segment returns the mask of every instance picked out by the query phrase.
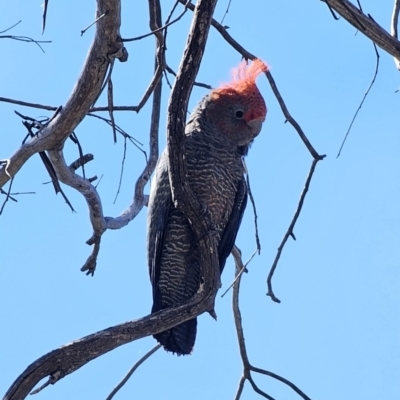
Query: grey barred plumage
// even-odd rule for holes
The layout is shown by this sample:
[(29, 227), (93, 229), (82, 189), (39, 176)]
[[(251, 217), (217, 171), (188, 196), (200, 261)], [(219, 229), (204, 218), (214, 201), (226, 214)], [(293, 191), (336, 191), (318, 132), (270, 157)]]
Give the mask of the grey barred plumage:
[[(251, 87), (251, 95), (244, 93), (243, 86), (234, 92), (234, 84), (229, 89), (229, 94), (225, 93), (223, 88), (214, 90), (199, 103), (186, 124), (186, 154), (189, 184), (200, 202), (208, 212), (216, 230), (219, 240), (218, 252), (221, 273), (234, 244), (247, 201), (247, 194), (242, 157), (247, 154), (248, 146), (259, 132), (266, 113), (265, 103), (254, 82), (258, 73), (253, 72), (253, 84), (249, 83), (247, 87)], [(165, 149), (158, 162), (150, 194), (148, 210), (148, 233), (147, 244), (149, 271), (153, 288), (153, 303), (152, 312), (187, 302), (198, 290), (201, 280), (197, 245), (189, 224), (182, 212), (173, 206), (168, 174), (168, 155)], [(178, 354), (190, 354), (194, 345), (196, 334), (197, 320), (193, 319), (169, 330), (153, 336), (168, 350)]]

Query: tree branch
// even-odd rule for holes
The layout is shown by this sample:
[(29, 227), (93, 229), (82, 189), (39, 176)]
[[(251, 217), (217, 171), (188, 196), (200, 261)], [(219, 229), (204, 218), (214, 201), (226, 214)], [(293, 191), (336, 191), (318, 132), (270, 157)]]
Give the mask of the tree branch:
[[(235, 262), (235, 274), (237, 278), (233, 286), (232, 305), (236, 330), (237, 334), (241, 358), (243, 363), (243, 374), (240, 380), (237, 392), (234, 400), (239, 400), (242, 393), (245, 381), (249, 381), (254, 391), (267, 399), (274, 400), (270, 395), (258, 388), (251, 375), (251, 371), (269, 376), (287, 385), (301, 397), (305, 400), (312, 400), (294, 384), (290, 381), (272, 372), (252, 366), (249, 361), (245, 344), (245, 340), (241, 314), (239, 306), (239, 297), (241, 278), (242, 277), (241, 272), (244, 268), (240, 250), (235, 245), (232, 252)], [(315, 164), (319, 160), (314, 160)]]
[(195, 235), (198, 239), (199, 255), (204, 284), (199, 291), (208, 311), (213, 313), (215, 295), (220, 286), (218, 251), (218, 244), (216, 236), (211, 234), (211, 226), (209, 218), (205, 217), (201, 211), (201, 206), (191, 190), (187, 181), (187, 170), (185, 154), (185, 137), (184, 130), (189, 99), (201, 62), (208, 36), (213, 14), (217, 0), (199, 0), (196, 6), (188, 39), (171, 94), (168, 106), (167, 135), (167, 140), (169, 163), (169, 177), (174, 205), (182, 211), (189, 222)]
[(97, 16), (101, 15), (108, 10), (108, 14), (97, 22), (95, 37), (78, 80), (71, 95), (64, 106), (55, 118), (48, 124), (32, 139), (20, 147), (9, 159), (7, 167), (0, 167), (0, 189), (12, 177), (16, 174), (26, 161), (34, 154), (41, 151), (50, 150), (64, 141), (82, 120), (89, 111), (101, 88), (107, 72), (110, 60), (117, 58), (125, 62), (127, 54), (120, 39), (119, 31), (121, 20), (119, 0), (97, 0)]
[(359, 9), (347, 0), (323, 0), (330, 8), (334, 10), (358, 30), (395, 58), (400, 60), (400, 42), (392, 36), (376, 22), (373, 19), (370, 15), (366, 15)]
[(208, 305), (204, 300), (203, 293), (196, 293), (190, 301), (183, 305), (166, 309), (139, 319), (112, 327), (76, 340), (46, 354), (30, 364), (14, 382), (5, 395), (4, 400), (22, 400), (29, 394), (38, 382), (47, 376), (53, 384), (77, 370), (94, 359), (118, 347), (138, 339), (164, 331), (191, 319), (208, 310)]
[(302, 192), (300, 198), (298, 205), (292, 220), (285, 234), (279, 247), (278, 248), (277, 253), (269, 273), (267, 280), (268, 290), (267, 295), (270, 296), (273, 301), (280, 303), (280, 301), (275, 295), (272, 288), (272, 278), (280, 258), (283, 249), (290, 236), (295, 240), (295, 238), (293, 230), (302, 209), (307, 192), (308, 192), (311, 180), (315, 171), (316, 165), (320, 159), (315, 158), (313, 161)]

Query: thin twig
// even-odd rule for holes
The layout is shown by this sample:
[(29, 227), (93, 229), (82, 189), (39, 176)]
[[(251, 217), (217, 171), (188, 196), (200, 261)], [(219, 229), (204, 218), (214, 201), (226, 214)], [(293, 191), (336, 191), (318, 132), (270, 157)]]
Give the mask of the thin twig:
[[(44, 151), (39, 151), (39, 155), (50, 177), (56, 194), (60, 193), (64, 199), (66, 203), (70, 208), (72, 212), (76, 212), (75, 211), (71, 203), (61, 187), (59, 180), (51, 162), (50, 161), (47, 155)], [(27, 128), (28, 134), (32, 139), (52, 120), (48, 118), (42, 121), (39, 121), (31, 117), (23, 115), (16, 111), (13, 111), (23, 119), (22, 124)], [(36, 133), (33, 132), (33, 128), (37, 129)], [(43, 124), (44, 121), (47, 124)]]
[[(242, 393), (245, 381), (249, 381), (254, 391), (260, 395), (270, 400), (274, 400), (272, 397), (260, 389), (258, 387), (251, 376), (251, 372), (259, 373), (273, 378), (287, 385), (300, 396), (305, 400), (312, 400), (293, 383), (287, 379), (282, 377), (279, 375), (269, 371), (252, 366), (249, 360), (246, 347), (241, 314), (239, 304), (239, 297), (241, 278), (240, 271), (244, 269), (240, 251), (235, 245), (232, 252), (235, 262), (235, 273), (236, 279), (233, 287), (232, 306), (234, 315), (234, 319), (239, 345), (240, 353), (243, 365), (243, 373), (235, 396), (235, 400), (239, 400)], [(318, 162), (318, 159), (313, 161)]]
[[(116, 131), (120, 133), (123, 137), (127, 139), (136, 147), (142, 152), (146, 155), (145, 151), (139, 146), (143, 146), (143, 143), (142, 143), (138, 140), (132, 136), (128, 134), (125, 130), (120, 127), (119, 125), (115, 124), (115, 127)], [(92, 113), (88, 113), (87, 115), (101, 120), (105, 122), (109, 125), (111, 126), (112, 124), (111, 120), (109, 119)]]
[(124, 141), (123, 156), (122, 160), (121, 165), (120, 177), (117, 191), (114, 199), (113, 204), (115, 204), (119, 194), (122, 182), (123, 175), (125, 162), (127, 149), (127, 140), (125, 136)]
[[(14, 180), (14, 176), (10, 181), (9, 187), (7, 192), (6, 193), (6, 197), (0, 209), (0, 215), (1, 215), (5, 207), (5, 206), (9, 199), (11, 199), (10, 194), (12, 186)], [(4, 192), (3, 190), (2, 193)]]
[(162, 347), (161, 344), (157, 344), (157, 345), (136, 362), (121, 381), (111, 392), (107, 397), (106, 400), (111, 400), (115, 395), (125, 384), (140, 365), (145, 361), (159, 349)]
[(21, 20), (19, 20), (19, 21), (15, 23), (15, 24), (8, 28), (2, 31), (0, 31), (0, 35), (2, 33), (4, 33), (12, 29), (16, 26), (21, 23)]
[(124, 42), (130, 42), (140, 40), (144, 38), (148, 37), (164, 30), (181, 19), (187, 11), (187, 5), (192, 1), (188, 0), (183, 11), (178, 17), (173, 20), (168, 22), (163, 26), (156, 29), (146, 34), (137, 37), (126, 39), (121, 39), (123, 43)]
[(261, 246), (259, 237), (258, 224), (258, 217), (254, 198), (251, 190), (249, 174), (243, 158), (243, 164), (245, 165), (246, 171), (246, 180), (247, 184), (248, 192), (251, 202), (253, 210), (254, 217), (255, 235), (256, 243), (258, 254), (260, 254), (261, 250)]
[(113, 86), (111, 76), (110, 74), (110, 78), (108, 82), (108, 87), (107, 94), (108, 102), (109, 114), (112, 127), (114, 144), (115, 143), (117, 142), (117, 136), (116, 132), (114, 116), (113, 111)]
[(13, 40), (36, 44), (41, 50), (44, 54), (45, 52), (43, 48), (40, 44), (51, 43), (52, 41), (35, 40), (29, 37), (25, 36), (4, 35), (3, 35), (0, 35), (0, 39), (11, 39)]
[(371, 89), (375, 82), (379, 69), (379, 64), (380, 56), (376, 46), (375, 43), (372, 43), (374, 47), (376, 56), (376, 62), (375, 71), (371, 82), (367, 90), (364, 95), (362, 100), (354, 115), (347, 131), (341, 145), (337, 155), (336, 158), (338, 158), (341, 154), (341, 152), (345, 143), (354, 123), (356, 118), (364, 103)]
[[(203, 83), (198, 82), (194, 82), (193, 85), (199, 87), (205, 88), (211, 90), (214, 88), (210, 85)], [(166, 64), (165, 66), (165, 70), (171, 74), (176, 77), (176, 75), (175, 71)]]
[(302, 192), (299, 200), (298, 205), (292, 220), (285, 234), (279, 247), (278, 248), (277, 253), (269, 273), (267, 280), (268, 290), (267, 295), (270, 296), (273, 301), (280, 303), (280, 301), (275, 295), (272, 288), (272, 278), (276, 268), (281, 255), (283, 249), (289, 237), (292, 237), (295, 241), (295, 238), (293, 230), (302, 209), (306, 195), (309, 189), (310, 183), (314, 173), (316, 165), (321, 160), (316, 158), (313, 161)]
[(108, 10), (102, 14), (97, 18), (90, 24), (85, 28), (86, 29), (81, 30), (81, 36), (83, 36), (83, 35), (89, 28), (95, 24), (106, 15), (110, 12)]
[[(58, 107), (45, 105), (41, 104), (22, 101), (3, 97), (0, 97), (0, 102), (5, 102), (33, 108), (42, 109), (50, 111), (54, 111), (58, 109)], [(112, 105), (112, 111), (128, 111), (139, 112), (140, 110), (139, 106), (118, 106)], [(97, 107), (93, 107), (89, 110), (91, 113), (96, 112), (109, 112), (110, 106), (99, 106)]]
[(224, 20), (228, 13), (230, 8), (231, 2), (231, 0), (229, 0), (228, 3), (228, 4), (222, 19), (221, 20), (220, 24), (222, 25), (224, 21)]
[[(256, 249), (253, 253), (249, 259), (245, 264), (241, 266), (241, 269), (234, 279), (233, 281), (221, 296), (221, 298), (225, 296), (242, 274), (243, 273), (247, 273), (248, 271), (247, 267), (252, 260), (258, 252), (258, 249)], [(235, 245), (232, 251), (232, 256), (234, 252), (235, 251), (239, 251), (240, 253), (240, 251)]]

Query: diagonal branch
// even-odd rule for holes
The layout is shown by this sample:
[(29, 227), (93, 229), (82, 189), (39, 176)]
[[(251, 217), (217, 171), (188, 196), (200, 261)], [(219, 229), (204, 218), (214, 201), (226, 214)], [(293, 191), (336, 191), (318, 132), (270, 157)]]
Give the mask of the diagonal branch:
[(158, 350), (163, 346), (160, 344), (158, 344), (155, 346), (135, 363), (125, 376), (111, 392), (107, 397), (106, 400), (111, 400), (115, 395), (125, 384), (128, 381), (132, 375), (142, 363), (143, 363), (150, 357)]
[(208, 304), (204, 302), (203, 294), (197, 293), (190, 301), (183, 305), (166, 309), (139, 319), (115, 326), (98, 332), (69, 343), (44, 355), (28, 366), (14, 382), (8, 390), (3, 400), (22, 400), (28, 395), (39, 381), (47, 377), (53, 384), (77, 370), (94, 359), (118, 347), (147, 336), (156, 334), (169, 329), (201, 314), (208, 310)]
[(298, 205), (292, 220), (285, 234), (279, 247), (278, 248), (277, 253), (269, 273), (267, 280), (268, 290), (267, 295), (270, 296), (273, 301), (280, 303), (280, 301), (275, 295), (272, 288), (272, 278), (280, 258), (283, 249), (290, 236), (295, 240), (295, 238), (293, 230), (302, 209), (307, 192), (308, 192), (311, 180), (315, 171), (316, 165), (320, 159), (314, 159), (311, 166), (309, 173), (307, 177), (303, 191), (302, 191)]

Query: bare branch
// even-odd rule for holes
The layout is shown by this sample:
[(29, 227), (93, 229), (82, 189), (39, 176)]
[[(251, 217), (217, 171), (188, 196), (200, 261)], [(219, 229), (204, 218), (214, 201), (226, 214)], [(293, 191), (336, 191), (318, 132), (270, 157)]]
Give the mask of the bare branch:
[(4, 33), (12, 29), (16, 26), (21, 23), (21, 20), (20, 20), (13, 25), (6, 29), (2, 31), (0, 31), (0, 35), (2, 33)]
[(302, 192), (300, 198), (296, 211), (286, 233), (285, 234), (279, 247), (278, 248), (276, 256), (269, 273), (267, 280), (268, 290), (267, 295), (270, 296), (273, 301), (280, 303), (280, 301), (275, 295), (272, 289), (272, 278), (280, 258), (283, 249), (289, 237), (292, 237), (295, 241), (295, 237), (293, 231), (294, 227), (301, 212), (304, 202), (307, 193), (309, 189), (310, 183), (316, 167), (316, 164), (321, 160), (316, 158), (313, 161)]
[(392, 36), (376, 22), (374, 20), (369, 14), (365, 15), (361, 10), (356, 7), (348, 0), (323, 0), (329, 7), (337, 12), (341, 16), (362, 33), (384, 50), (395, 58), (400, 60), (400, 42)]
[(96, 34), (82, 71), (75, 87), (66, 104), (54, 119), (47, 125), (32, 139), (20, 147), (9, 159), (7, 167), (8, 175), (4, 166), (0, 168), (0, 188), (11, 178), (15, 175), (26, 161), (35, 153), (53, 148), (65, 140), (81, 121), (90, 109), (100, 90), (108, 69), (109, 61), (115, 58), (125, 61), (127, 53), (119, 39), (119, 30), (121, 21), (119, 0), (97, 0), (97, 15), (101, 16), (106, 10), (110, 10), (106, 17), (100, 19), (96, 25)]
[(10, 196), (10, 195), (14, 178), (13, 177), (10, 181), (9, 188), (7, 192), (6, 192), (1, 189), (1, 193), (6, 194), (6, 197), (0, 209), (0, 216), (3, 213), (5, 206), (9, 199), (10, 199), (14, 201), (17, 201)]
[(228, 13), (231, 5), (231, 0), (229, 0), (228, 3), (228, 4), (222, 19), (221, 20), (220, 24), (222, 25), (224, 21), (224, 20)]
[(191, 2), (191, 0), (188, 0), (185, 5), (185, 7), (183, 11), (178, 17), (173, 20), (168, 22), (163, 26), (153, 30), (152, 31), (148, 33), (134, 38), (122, 39), (123, 42), (130, 42), (140, 40), (144, 38), (148, 37), (164, 30), (178, 21), (182, 18), (187, 11), (187, 4)]
[(245, 380), (246, 382), (246, 377), (243, 375), (242, 375), (239, 382), (238, 388), (236, 393), (235, 398), (234, 400), (239, 400), (243, 391)]
[(43, 48), (40, 44), (42, 44), (51, 43), (52, 41), (35, 40), (29, 37), (25, 36), (5, 35), (0, 35), (0, 39), (11, 39), (13, 40), (36, 44), (41, 50), (44, 54), (45, 52)]
[(374, 42), (373, 45), (375, 50), (376, 58), (376, 65), (374, 74), (371, 82), (367, 90), (364, 95), (362, 100), (354, 115), (347, 131), (341, 145), (336, 158), (338, 158), (341, 154), (341, 152), (348, 136), (356, 118), (364, 103), (376, 79), (379, 69), (379, 64), (380, 56), (376, 46)]
[(97, 18), (85, 28), (86, 29), (81, 30), (81, 35), (82, 37), (84, 33), (92, 26), (97, 23), (97, 22), (108, 14), (109, 10), (107, 10)]
[(187, 170), (185, 154), (185, 136), (184, 131), (188, 104), (193, 85), (200, 66), (217, 0), (198, 0), (195, 10), (187, 42), (172, 91), (168, 106), (167, 133), (168, 161), (169, 178), (174, 205), (181, 210), (188, 221), (195, 235), (198, 239), (199, 261), (204, 284), (199, 290), (208, 311), (215, 315), (214, 308), (214, 302), (217, 290), (220, 286), (220, 279), (218, 253), (218, 244), (216, 236), (208, 234), (212, 231), (209, 217), (205, 217), (198, 200), (191, 190), (187, 180)]
[(37, 383), (48, 376), (53, 383), (74, 372), (92, 360), (118, 347), (138, 339), (164, 331), (196, 317), (209, 309), (209, 303), (205, 302), (203, 293), (196, 293), (192, 299), (183, 305), (166, 309), (139, 319), (112, 327), (69, 343), (44, 355), (28, 366), (9, 388), (3, 400), (22, 400), (29, 394)]
[[(111, 78), (111, 74), (110, 73), (110, 78), (108, 82), (108, 89), (107, 93), (109, 114), (111, 122), (113, 134), (113, 139), (115, 144), (117, 141), (117, 137), (115, 123), (113, 111), (113, 86)], [(125, 142), (125, 148), (126, 146), (126, 140)]]
[[(201, 87), (207, 89), (212, 90), (213, 88), (212, 86), (207, 84), (198, 82), (194, 82), (193, 86)], [(171, 74), (175, 77), (176, 77), (176, 75), (175, 71), (166, 64), (165, 66), (165, 70)]]
[(125, 136), (124, 140), (123, 155), (121, 165), (120, 177), (119, 179), (118, 188), (114, 199), (113, 204), (115, 204), (119, 194), (122, 182), (123, 175), (125, 163), (127, 148), (127, 141)]
[(115, 395), (125, 384), (140, 365), (145, 361), (159, 349), (163, 346), (161, 344), (157, 344), (155, 347), (145, 354), (142, 358), (138, 360), (128, 372), (124, 378), (121, 381), (112, 391), (107, 397), (106, 400), (111, 400)]
[[(242, 275), (239, 273), (245, 268), (241, 256), (241, 252), (235, 245), (232, 252), (235, 262), (235, 273), (236, 279), (233, 287), (232, 306), (233, 311), (241, 358), (243, 363), (243, 374), (240, 380), (238, 389), (234, 400), (239, 400), (241, 396), (246, 378), (249, 381), (254, 391), (267, 399), (273, 400), (275, 399), (257, 387), (251, 375), (251, 371), (269, 376), (287, 385), (305, 400), (311, 400), (308, 396), (289, 380), (269, 371), (252, 366), (249, 361), (245, 344), (245, 340), (240, 309), (239, 306), (239, 296), (241, 279)], [(313, 161), (317, 163), (318, 159)]]

